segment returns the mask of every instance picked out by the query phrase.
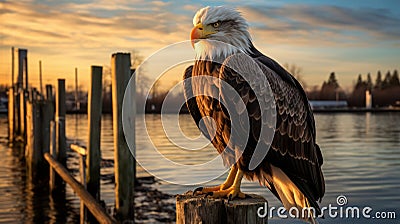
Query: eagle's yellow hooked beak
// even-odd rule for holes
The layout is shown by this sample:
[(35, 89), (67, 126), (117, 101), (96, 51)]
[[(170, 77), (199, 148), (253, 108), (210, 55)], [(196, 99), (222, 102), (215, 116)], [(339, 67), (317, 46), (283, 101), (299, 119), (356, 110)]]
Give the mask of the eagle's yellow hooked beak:
[(212, 26), (208, 25), (205, 26), (201, 23), (199, 23), (193, 28), (190, 35), (192, 46), (194, 49), (194, 44), (200, 39), (204, 39), (208, 37), (209, 35), (217, 33), (217, 32)]

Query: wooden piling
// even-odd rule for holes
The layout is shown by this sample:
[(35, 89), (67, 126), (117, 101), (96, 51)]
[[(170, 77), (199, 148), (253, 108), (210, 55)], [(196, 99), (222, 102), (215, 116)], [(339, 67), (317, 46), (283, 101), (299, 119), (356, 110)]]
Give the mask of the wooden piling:
[(44, 95), (42, 81), (42, 64), (40, 59), (39, 61), (39, 76), (40, 88), (40, 92), (42, 99)]
[(26, 125), (25, 113), (25, 109), (26, 105), (25, 106), (24, 85), (24, 76), (27, 84), (27, 72), (26, 74), (27, 68), (26, 60), (27, 54), (27, 50), (25, 49), (18, 49), (18, 57), (17, 64), (18, 72), (17, 77), (16, 88), (14, 89), (17, 98), (15, 102), (16, 114), (16, 133), (19, 141), (25, 141), (25, 131), (24, 129)]
[[(130, 123), (129, 125), (132, 127), (136, 127), (136, 115), (137, 111), (136, 102), (136, 80), (134, 76), (130, 81), (130, 88), (125, 91), (125, 102), (128, 106), (125, 108), (129, 108), (129, 113), (125, 114), (126, 118)], [(136, 144), (134, 144), (132, 149), (131, 147), (130, 150), (132, 154), (133, 152), (134, 159), (133, 161), (135, 164), (133, 167), (133, 177), (135, 177), (136, 179), (136, 162), (135, 158), (136, 154)], [(135, 128), (132, 128), (130, 134), (129, 132), (129, 137), (131, 141), (136, 142), (136, 132)], [(135, 69), (131, 69), (131, 76), (135, 74)]]
[(14, 141), (15, 123), (15, 111), (14, 98), (15, 100), (14, 93), (14, 88), (15, 87), (11, 86), (8, 91), (8, 134), (9, 142), (13, 142)]
[(56, 124), (56, 142), (57, 140), (56, 149), (57, 159), (61, 164), (66, 165), (66, 147), (65, 126), (66, 102), (65, 99), (65, 80), (63, 79), (58, 79), (57, 87), (56, 102), (56, 112), (55, 116)]
[(75, 111), (78, 112), (80, 111), (80, 103), (78, 97), (78, 70), (79, 69), (75, 68), (75, 91), (74, 95), (75, 103)]
[[(86, 180), (86, 168), (87, 170), (86, 163), (87, 149), (83, 147), (73, 144), (70, 145), (71, 150), (72, 150), (79, 154), (79, 171), (81, 183), (84, 189), (87, 189)], [(87, 218), (88, 211), (87, 213), (87, 208), (85, 208), (85, 205), (82, 199), (80, 199), (80, 223), (82, 224), (87, 223), (88, 217)], [(91, 214), (91, 218), (95, 218), (92, 216)], [(92, 221), (92, 219), (89, 220)]]
[(63, 179), (67, 183), (71, 186), (71, 187), (78, 195), (85, 204), (85, 205), (96, 218), (100, 223), (116, 223), (116, 220), (106, 213), (106, 212), (88, 192), (84, 189), (82, 185), (77, 182), (69, 173), (64, 166), (52, 157), (48, 152), (43, 155), (50, 165)]
[(20, 89), (19, 94), (19, 117), (20, 115), (19, 122), (20, 122), (19, 127), (20, 128), (19, 131), (20, 138), (25, 144), (26, 140), (26, 100), (25, 91), (22, 89)]
[(11, 49), (11, 80), (10, 87), (8, 91), (8, 132), (9, 142), (13, 142), (14, 140), (15, 135), (14, 135), (16, 130), (15, 129), (15, 88), (14, 83), (15, 63), (14, 56), (15, 50), (13, 46)]
[(15, 85), (14, 88), (14, 117), (15, 123), (14, 127), (15, 127), (14, 135), (14, 139), (15, 141), (20, 134), (21, 134), (21, 127), (20, 104), (20, 100), (19, 91), (17, 85)]
[[(80, 180), (82, 185), (84, 189), (87, 189), (86, 180), (86, 156), (84, 155), (80, 155), (79, 158), (79, 166)], [(80, 222), (81, 224), (85, 224), (87, 220), (87, 213), (86, 208), (82, 199), (80, 199)]]
[(25, 155), (28, 167), (28, 171), (33, 175), (36, 171), (36, 167), (40, 164), (42, 156), (41, 143), (41, 137), (42, 129), (41, 131), (40, 109), (38, 104), (34, 101), (29, 101), (26, 105), (26, 140)]
[(43, 153), (48, 152), (50, 152), (50, 122), (52, 121), (54, 114), (53, 102), (46, 100), (40, 102), (41, 109), (41, 113), (42, 131), (43, 129), (42, 136), (42, 149)]
[(18, 49), (18, 69), (17, 84), (17, 88), (18, 90), (23, 89), (24, 77), (24, 64), (25, 60), (24, 59), (26, 58), (27, 50), (23, 49)]
[[(102, 67), (98, 66), (91, 66), (91, 85), (89, 89), (88, 100), (88, 141), (86, 161), (87, 166), (87, 170), (86, 181), (87, 189), (92, 195), (96, 200), (100, 201), (100, 171), (101, 153), (100, 148), (101, 126), (102, 102)], [(88, 215), (88, 220), (94, 219)]]
[(15, 67), (15, 58), (14, 53), (15, 55), (15, 50), (13, 46), (11, 49), (11, 87), (15, 86), (14, 85)]
[(191, 191), (183, 195), (178, 195), (176, 199), (176, 224), (195, 223), (221, 223), (234, 224), (238, 223), (243, 224), (262, 224), (267, 223), (268, 218), (267, 213), (268, 209), (267, 202), (263, 197), (256, 195), (250, 195), (251, 198), (241, 199), (236, 199), (228, 202), (228, 199), (216, 199), (208, 197), (207, 198), (202, 195), (197, 196), (193, 196)]
[(115, 179), (116, 185), (115, 189), (116, 197), (116, 215), (119, 220), (134, 220), (134, 173), (135, 161), (126, 142), (122, 125), (122, 104), (125, 90), (131, 76), (130, 63), (130, 54), (122, 53), (117, 53), (112, 55), (111, 63), (112, 81), (113, 120), (114, 146), (114, 159)]
[[(86, 161), (87, 149), (77, 145), (73, 144), (70, 145), (71, 150), (72, 150), (79, 154), (79, 168), (80, 180), (82, 185), (84, 189), (87, 189), (86, 180)], [(80, 223), (82, 224), (86, 223), (87, 219), (87, 212), (84, 203), (82, 199), (80, 199)], [(92, 215), (91, 218), (94, 218)]]
[[(54, 158), (56, 158), (56, 123), (55, 121), (51, 121), (50, 124), (50, 155)], [(51, 191), (55, 190), (56, 188), (56, 175), (54, 170), (51, 166), (50, 168), (49, 181), (49, 186)]]
[(25, 77), (25, 82), (24, 82), (25, 84), (24, 89), (27, 90), (28, 90), (29, 86), (28, 71), (28, 62), (27, 51), (26, 49), (22, 49), (20, 50), (24, 52), (23, 54), (24, 58), (22, 59), (23, 61), (23, 66)]
[(48, 84), (45, 86), (46, 90), (46, 100), (51, 101), (53, 101), (53, 92), (52, 85)]

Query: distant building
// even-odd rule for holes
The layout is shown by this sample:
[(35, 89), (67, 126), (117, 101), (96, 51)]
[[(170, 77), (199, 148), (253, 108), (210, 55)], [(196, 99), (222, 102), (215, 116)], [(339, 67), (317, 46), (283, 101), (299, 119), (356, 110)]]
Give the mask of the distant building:
[(8, 109), (8, 99), (5, 97), (0, 97), (0, 113), (7, 113)]
[(366, 90), (365, 93), (365, 106), (367, 109), (371, 109), (372, 107), (372, 96), (370, 91), (368, 90)]
[(326, 100), (311, 100), (310, 102), (309, 100), (312, 109), (323, 109), (340, 108), (344, 108), (348, 106), (347, 101), (341, 100), (336, 101)]

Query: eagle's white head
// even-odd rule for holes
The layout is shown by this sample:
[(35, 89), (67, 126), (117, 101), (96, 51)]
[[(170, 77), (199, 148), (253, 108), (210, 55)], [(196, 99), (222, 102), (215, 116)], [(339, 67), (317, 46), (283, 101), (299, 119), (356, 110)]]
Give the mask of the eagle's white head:
[(248, 25), (246, 21), (236, 9), (224, 6), (210, 7), (209, 6), (198, 10), (193, 19), (194, 27), (191, 32), (191, 38), (192, 44), (196, 52), (196, 59), (206, 59), (210, 60), (221, 57), (225, 58), (237, 52), (249, 52), (251, 45), (251, 38), (248, 29)]

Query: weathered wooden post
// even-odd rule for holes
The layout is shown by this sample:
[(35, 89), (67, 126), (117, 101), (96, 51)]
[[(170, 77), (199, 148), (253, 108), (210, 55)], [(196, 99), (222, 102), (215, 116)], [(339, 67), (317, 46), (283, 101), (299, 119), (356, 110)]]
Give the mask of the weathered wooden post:
[(40, 110), (39, 106), (35, 100), (31, 101), (28, 101), (26, 105), (26, 147), (25, 151), (28, 168), (30, 175), (34, 175), (36, 171), (36, 168), (40, 163), (42, 159), (41, 138), (40, 135), (42, 131), (41, 129)]
[(15, 110), (14, 99), (15, 99), (14, 94), (14, 87), (13, 85), (9, 88), (8, 93), (8, 132), (9, 142), (13, 142), (14, 141), (15, 123), (15, 113), (14, 115)]
[(14, 67), (15, 69), (14, 60), (14, 54), (15, 50), (13, 46), (11, 49), (11, 61), (12, 59), (11, 66), (11, 80), (10, 87), (8, 91), (8, 120), (9, 142), (13, 142), (14, 141), (15, 133), (15, 99), (14, 92), (15, 94), (14, 77), (14, 71), (15, 73)]
[(31, 163), (33, 159), (34, 155), (35, 156), (33, 152), (34, 150), (34, 120), (36, 115), (34, 114), (35, 112), (35, 105), (32, 103), (28, 101), (27, 105), (26, 117), (27, 123), (26, 132), (27, 138), (25, 148), (25, 155), (27, 162), (28, 166), (28, 168)]
[[(56, 158), (56, 125), (55, 121), (51, 121), (50, 124), (50, 155), (54, 158)], [(53, 168), (51, 167), (50, 166), (49, 183), (51, 191), (55, 190), (56, 188), (56, 174)]]
[[(136, 115), (137, 111), (136, 102), (136, 79), (137, 78), (133, 77), (130, 82), (131, 82), (130, 87), (125, 93), (126, 95), (125, 103), (129, 104), (130, 112), (126, 115), (128, 120), (130, 121), (130, 125), (133, 127), (136, 127)], [(134, 148), (130, 148), (131, 153), (133, 153), (134, 159), (133, 161), (135, 164), (133, 168), (133, 175), (136, 179), (136, 162), (135, 158), (136, 154), (136, 144), (134, 144)], [(131, 133), (129, 133), (129, 138), (133, 138), (133, 142), (136, 142), (136, 129), (132, 128)], [(135, 68), (131, 70), (131, 76), (135, 74)]]
[[(80, 177), (81, 182), (84, 189), (87, 189), (86, 180), (86, 155), (80, 155), (79, 158), (79, 172), (81, 176)], [(84, 204), (83, 200), (81, 200), (80, 203), (80, 223), (82, 224), (86, 223), (87, 215), (87, 210)]]
[[(87, 169), (86, 164), (87, 149), (74, 144), (70, 145), (71, 150), (75, 151), (79, 156), (79, 168), (80, 180), (82, 187), (86, 190), (87, 190), (86, 169)], [(82, 224), (86, 223), (87, 219), (87, 209), (84, 202), (81, 197), (80, 204), (80, 223)], [(95, 221), (94, 217), (90, 216), (92, 217)]]
[(116, 195), (116, 215), (119, 220), (134, 220), (134, 173), (135, 161), (129, 149), (123, 132), (122, 121), (122, 104), (125, 90), (131, 76), (130, 61), (130, 54), (124, 53), (117, 53), (112, 55), (111, 63), (112, 79), (113, 122), (114, 144), (114, 155), (115, 179), (116, 185), (115, 189)]
[(74, 95), (75, 101), (75, 111), (78, 112), (80, 111), (80, 104), (78, 96), (78, 70), (79, 69), (75, 68), (75, 91)]
[[(91, 85), (89, 89), (88, 104), (88, 141), (86, 161), (87, 165), (87, 172), (86, 179), (87, 189), (92, 195), (96, 200), (100, 201), (100, 170), (101, 154), (100, 147), (101, 125), (102, 103), (102, 67), (98, 66), (91, 66)], [(94, 218), (89, 215), (87, 220), (94, 220)]]
[(57, 157), (56, 157), (59, 162), (65, 166), (66, 164), (66, 147), (65, 126), (66, 103), (65, 98), (65, 80), (63, 79), (58, 79), (57, 89), (56, 102), (56, 113), (55, 117), (56, 123), (56, 142), (57, 140), (56, 149)]
[(18, 71), (17, 82), (17, 86), (18, 90), (24, 88), (24, 76), (25, 78), (25, 84), (27, 88), (27, 79), (28, 81), (27, 74), (27, 50), (25, 49), (18, 49)]
[(17, 64), (18, 72), (16, 85), (14, 91), (16, 96), (15, 105), (15, 115), (16, 125), (15, 123), (16, 131), (15, 130), (16, 134), (18, 137), (24, 136), (24, 132), (22, 129), (25, 122), (25, 116), (24, 111), (20, 110), (24, 108), (24, 101), (21, 102), (21, 92), (23, 92), (23, 84), (25, 67), (24, 63), (27, 55), (27, 50), (23, 49), (18, 49), (18, 59)]
[[(65, 98), (65, 79), (58, 79), (56, 94), (56, 107), (55, 120), (56, 126), (55, 130), (56, 134), (56, 154), (55, 158), (63, 165), (66, 166), (66, 148), (65, 125), (65, 115), (66, 111)], [(65, 186), (62, 179), (57, 175), (55, 175), (55, 189), (63, 191)]]
[(28, 67), (27, 50), (25, 49), (18, 49), (18, 83), (20, 98), (19, 107), (20, 105), (20, 134), (23, 138), (23, 141), (26, 142), (26, 99), (27, 97), (26, 92), (27, 94), (29, 84), (28, 83)]
[(19, 113), (20, 119), (19, 117), (20, 125), (19, 123), (20, 131), (20, 137), (21, 137), (23, 142), (25, 143), (26, 141), (26, 98), (25, 91), (24, 89), (20, 89), (19, 94)]
[(43, 100), (44, 93), (43, 91), (42, 78), (42, 64), (40, 59), (39, 62), (39, 75), (40, 89), (40, 93)]
[(14, 85), (15, 67), (15, 58), (14, 56), (15, 50), (13, 46), (11, 49), (11, 87), (15, 86)]
[(256, 195), (250, 195), (251, 198), (241, 199), (236, 199), (228, 202), (228, 199), (221, 199), (207, 198), (202, 195), (193, 196), (191, 191), (183, 195), (178, 195), (176, 199), (176, 224), (197, 223), (206, 223), (247, 224), (263, 224), (268, 222), (268, 206), (267, 202), (263, 197)]
[[(50, 131), (51, 121), (55, 121), (54, 117), (55, 115), (54, 112), (54, 105), (53, 86), (48, 84), (46, 86), (46, 91), (45, 104), (43, 110), (44, 118), (43, 122), (44, 128), (45, 129), (49, 128)], [(43, 138), (43, 147), (44, 151), (42, 152), (49, 152), (51, 141), (51, 132), (46, 130), (43, 130), (44, 133)]]
[(53, 104), (50, 100), (44, 100), (40, 102), (41, 110), (42, 133), (42, 149), (43, 153), (51, 151), (50, 150), (50, 123), (52, 120), (54, 115), (54, 111)]
[(67, 169), (52, 156), (48, 153), (44, 153), (44, 157), (48, 162), (53, 169), (64, 179), (85, 204), (86, 206), (95, 217), (97, 217), (97, 219), (100, 223), (109, 224), (117, 223), (115, 219), (106, 213), (105, 209), (99, 205), (95, 199), (91, 195), (91, 194), (86, 191), (81, 184), (77, 182), (75, 178), (70, 174)]
[(34, 153), (34, 158), (33, 158), (35, 162), (34, 164), (35, 166), (40, 165), (43, 161), (43, 155), (42, 151), (43, 149), (42, 140), (43, 128), (42, 130), (43, 124), (40, 101), (39, 102), (35, 100), (30, 103), (34, 106), (32, 107), (33, 113), (32, 112), (33, 117), (33, 128), (34, 134), (33, 132), (34, 141), (33, 148), (34, 150), (33, 155)]
[(45, 86), (46, 90), (46, 100), (51, 101), (53, 101), (53, 92), (52, 85), (48, 84)]
[(21, 56), (20, 60), (22, 60), (24, 73), (25, 82), (23, 83), (25, 84), (24, 89), (27, 90), (28, 90), (29, 85), (28, 80), (29, 80), (28, 77), (28, 63), (27, 50), (25, 49), (19, 49), (20, 52), (21, 50), (20, 58)]
[(16, 137), (21, 135), (21, 124), (20, 107), (20, 100), (19, 91), (17, 87), (17, 85), (15, 85), (14, 92), (14, 112), (15, 119), (14, 117), (15, 123), (14, 140), (16, 140)]

